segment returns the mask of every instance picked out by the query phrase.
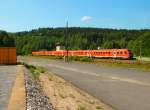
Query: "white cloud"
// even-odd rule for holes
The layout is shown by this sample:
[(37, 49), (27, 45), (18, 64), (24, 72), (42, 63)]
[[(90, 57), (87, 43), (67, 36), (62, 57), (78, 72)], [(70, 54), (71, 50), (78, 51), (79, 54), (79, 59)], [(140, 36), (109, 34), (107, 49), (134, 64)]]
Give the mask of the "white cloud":
[(93, 18), (90, 16), (83, 16), (81, 19), (81, 21), (85, 22), (88, 21), (89, 21)]

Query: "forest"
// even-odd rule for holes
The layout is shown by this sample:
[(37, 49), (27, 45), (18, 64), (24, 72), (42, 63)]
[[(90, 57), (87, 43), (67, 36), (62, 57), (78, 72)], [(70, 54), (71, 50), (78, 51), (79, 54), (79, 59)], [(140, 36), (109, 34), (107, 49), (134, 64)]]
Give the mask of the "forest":
[[(13, 33), (7, 33), (3, 31), (0, 32), (0, 46), (9, 46), (7, 45), (13, 46), (14, 44), (12, 38), (14, 38), (14, 41), (17, 48), (17, 54), (20, 55), (27, 55), (31, 54), (32, 51), (49, 50), (55, 50), (55, 47), (57, 43), (59, 43), (63, 45), (67, 44), (67, 48), (70, 50), (74, 50), (85, 49), (85, 50), (92, 49), (97, 49), (98, 47), (101, 49), (109, 49), (114, 48), (118, 49), (123, 48), (127, 48), (131, 50), (134, 54), (135, 56), (139, 56), (141, 50), (141, 55), (144, 56), (150, 56), (150, 30), (146, 29), (140, 30), (135, 30), (117, 29), (113, 29), (93, 28), (85, 28), (75, 27), (71, 27), (66, 30), (66, 28), (44, 28), (34, 29), (30, 31), (19, 32)], [(8, 45), (4, 44), (8, 42)]]

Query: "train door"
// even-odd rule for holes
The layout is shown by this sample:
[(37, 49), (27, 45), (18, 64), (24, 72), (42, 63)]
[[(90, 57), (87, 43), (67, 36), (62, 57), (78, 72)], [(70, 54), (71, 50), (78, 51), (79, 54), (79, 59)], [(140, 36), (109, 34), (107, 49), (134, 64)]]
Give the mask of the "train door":
[(114, 58), (118, 57), (116, 56), (117, 52), (115, 51), (113, 51), (113, 58)]
[(89, 50), (88, 54), (89, 52), (89, 54), (90, 59), (93, 55), (92, 54), (92, 50)]

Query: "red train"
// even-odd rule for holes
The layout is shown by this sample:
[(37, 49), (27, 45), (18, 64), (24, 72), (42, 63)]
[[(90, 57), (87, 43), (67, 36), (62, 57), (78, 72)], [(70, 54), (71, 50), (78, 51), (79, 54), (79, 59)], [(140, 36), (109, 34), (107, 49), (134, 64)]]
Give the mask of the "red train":
[(32, 52), (32, 55), (39, 55), (54, 56), (67, 56), (65, 55), (72, 56), (84, 56), (88, 57), (103, 58), (112, 58), (127, 59), (131, 59), (133, 56), (132, 52), (130, 50), (126, 49), (102, 49), (100, 50), (73, 50), (65, 51), (67, 50), (53, 51), (44, 51)]

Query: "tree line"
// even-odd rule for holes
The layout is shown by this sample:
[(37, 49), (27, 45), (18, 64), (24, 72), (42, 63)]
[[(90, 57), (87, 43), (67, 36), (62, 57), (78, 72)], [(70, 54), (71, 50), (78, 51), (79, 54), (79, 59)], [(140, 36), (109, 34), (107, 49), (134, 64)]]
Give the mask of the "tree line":
[(97, 49), (98, 47), (102, 49), (109, 49), (116, 48), (118, 49), (123, 48), (127, 48), (131, 50), (134, 54), (135, 56), (139, 56), (140, 54), (140, 49), (143, 56), (150, 56), (150, 30), (131, 30), (119, 29), (121, 30), (116, 29), (112, 29), (92, 28), (86, 28), (74, 27), (70, 27), (72, 28), (68, 28), (68, 33), (66, 38), (66, 29), (64, 28), (42, 28), (36, 29), (29, 31), (10, 33), (8, 34), (11, 36), (15, 39), (15, 43), (17, 48), (17, 54), (22, 55), (32, 54), (31, 53), (32, 51), (47, 50), (55, 50), (55, 47), (57, 43), (63, 44), (63, 46), (67, 40), (68, 44), (68, 49), (71, 50), (77, 50), (82, 49), (86, 50), (91, 49)]

